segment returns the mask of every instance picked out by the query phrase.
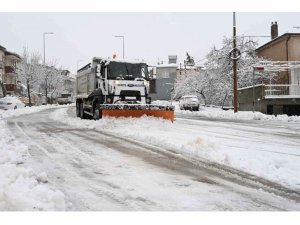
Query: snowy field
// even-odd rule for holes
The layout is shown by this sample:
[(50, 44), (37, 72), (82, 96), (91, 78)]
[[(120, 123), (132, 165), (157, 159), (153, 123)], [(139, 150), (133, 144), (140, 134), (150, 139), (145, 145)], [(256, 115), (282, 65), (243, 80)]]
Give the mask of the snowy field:
[[(245, 171), (295, 189), (300, 190), (300, 178), (299, 174), (300, 168), (300, 140), (297, 131), (289, 130), (278, 127), (275, 129), (270, 124), (266, 126), (258, 124), (255, 126), (249, 126), (246, 124), (224, 123), (177, 118), (174, 123), (162, 119), (149, 117), (137, 118), (105, 118), (99, 121), (87, 120), (82, 120), (71, 116), (67, 114), (67, 108), (54, 111), (51, 116), (51, 118), (68, 124), (77, 128), (94, 129), (136, 140), (163, 148), (194, 159), (204, 160), (214, 162)], [(206, 109), (205, 115), (215, 115), (221, 114), (220, 109)], [(183, 112), (177, 111), (176, 114), (185, 114), (190, 112)], [(234, 114), (228, 111), (222, 115), (229, 115)], [(287, 121), (292, 121), (287, 119), (281, 122), (283, 125)], [(225, 118), (231, 119), (235, 117), (229, 116)], [(297, 119), (291, 119), (297, 124)], [(204, 111), (194, 113), (199, 114)]]
[(30, 211), (35, 210), (39, 211), (65, 210), (65, 205), (64, 194), (48, 183), (47, 173), (36, 173), (32, 168), (23, 166), (25, 162), (30, 156), (27, 146), (18, 142), (8, 128), (6, 122), (2, 119), (41, 111), (42, 110), (52, 108), (61, 108), (62, 106), (50, 106), (28, 107), (15, 110), (0, 111), (0, 172), (0, 211), (22, 211), (26, 210)]

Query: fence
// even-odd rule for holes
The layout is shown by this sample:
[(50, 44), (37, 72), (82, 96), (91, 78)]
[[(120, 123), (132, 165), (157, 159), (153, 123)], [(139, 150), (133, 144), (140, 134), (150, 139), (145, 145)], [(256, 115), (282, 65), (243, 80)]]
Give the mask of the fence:
[(270, 96), (274, 97), (279, 96), (283, 96), (287, 97), (293, 95), (291, 96), (295, 96), (295, 95), (300, 97), (300, 85), (298, 84), (293, 84), (289, 85), (264, 85), (265, 96), (267, 97)]

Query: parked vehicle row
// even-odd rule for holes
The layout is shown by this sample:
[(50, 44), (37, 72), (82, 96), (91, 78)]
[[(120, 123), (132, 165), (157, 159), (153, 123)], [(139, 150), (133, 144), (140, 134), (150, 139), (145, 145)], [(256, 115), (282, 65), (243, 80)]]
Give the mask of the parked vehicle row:
[(18, 97), (12, 96), (6, 96), (0, 99), (0, 109), (4, 110), (8, 110), (12, 109), (14, 110), (18, 108), (22, 108), (26, 106), (25, 105)]

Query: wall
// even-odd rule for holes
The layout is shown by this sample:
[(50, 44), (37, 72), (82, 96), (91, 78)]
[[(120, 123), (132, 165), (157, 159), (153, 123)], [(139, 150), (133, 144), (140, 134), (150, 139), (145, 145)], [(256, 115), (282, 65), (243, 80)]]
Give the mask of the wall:
[(4, 66), (5, 52), (4, 51), (0, 49), (0, 61), (2, 62), (3, 66), (3, 68), (0, 67), (0, 81), (4, 80), (3, 79), (4, 69), (5, 64)]
[[(267, 58), (265, 59), (276, 61), (300, 61), (300, 35), (294, 35), (288, 36), (289, 35), (286, 36), (276, 41), (276, 40), (268, 46), (262, 49), (257, 51), (257, 55), (260, 57)], [(290, 71), (286, 72), (280, 72), (280, 74), (277, 83), (280, 84), (290, 84), (291, 82), (291, 75)]]
[[(244, 111), (252, 111), (253, 109), (253, 88), (251, 87), (248, 88), (238, 89), (238, 98), (239, 110)], [(264, 86), (262, 85), (258, 85), (254, 87), (254, 101), (255, 111), (259, 111), (265, 113), (267, 112), (266, 106), (265, 105), (262, 100), (263, 100), (264, 92)]]
[[(268, 46), (256, 52), (259, 57), (262, 57), (275, 61), (300, 61), (300, 37), (299, 35), (295, 36), (290, 36), (290, 39), (288, 35), (287, 36), (277, 41), (275, 41)], [(288, 46), (288, 52), (285, 50), (287, 50), (286, 46)]]
[[(296, 115), (300, 115), (300, 98), (283, 98), (285, 99), (279, 98), (265, 99), (264, 97), (264, 93), (265, 87), (262, 85), (258, 85), (254, 87), (255, 99), (255, 105), (254, 110), (260, 112), (267, 114), (272, 114), (277, 115), (281, 114)], [(253, 91), (252, 87), (248, 87), (250, 88), (238, 89), (238, 94), (239, 110), (242, 111), (252, 111), (253, 109)]]
[(288, 43), (289, 49), (289, 61), (300, 61), (300, 36), (291, 36), (291, 37)]
[(277, 61), (285, 61), (287, 60), (286, 53), (286, 41), (287, 37), (280, 40), (276, 41), (268, 46), (256, 52), (258, 57), (262, 57), (270, 60)]
[[(155, 81), (156, 93), (152, 93), (148, 95), (153, 99), (151, 100), (170, 100), (171, 98), (171, 90), (173, 87), (176, 79), (177, 65), (167, 65), (165, 66), (158, 66), (156, 69), (156, 79)], [(164, 75), (168, 74), (168, 76), (167, 77)]]

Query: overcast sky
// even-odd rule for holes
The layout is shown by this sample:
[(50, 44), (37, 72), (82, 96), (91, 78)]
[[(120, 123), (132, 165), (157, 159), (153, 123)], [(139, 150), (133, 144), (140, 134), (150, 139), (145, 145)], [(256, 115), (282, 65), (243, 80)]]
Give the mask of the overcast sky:
[[(122, 40), (113, 36), (118, 35), (125, 35), (125, 59), (145, 59), (149, 64), (153, 64), (160, 60), (167, 61), (168, 55), (177, 55), (181, 63), (184, 59), (186, 50), (198, 61), (204, 58), (211, 47), (215, 45), (218, 49), (221, 45), (223, 36), (232, 36), (232, 13), (200, 13), (0, 13), (0, 25), (1, 29), (0, 44), (9, 50), (21, 54), (23, 46), (27, 46), (30, 51), (39, 51), (43, 54), (43, 32), (53, 31), (54, 35), (47, 35), (46, 42), (46, 59), (59, 59), (59, 64), (75, 73), (77, 65), (82, 66), (88, 63), (93, 56), (106, 57), (111, 57), (114, 52), (122, 59)], [(279, 25), (279, 35), (288, 32), (300, 32), (300, 29), (293, 28), (293, 26), (300, 26), (300, 13), (237, 13), (237, 35), (270, 35), (270, 26), (272, 21), (277, 21)], [(258, 41), (262, 44), (270, 40), (270, 38), (259, 38)]]

